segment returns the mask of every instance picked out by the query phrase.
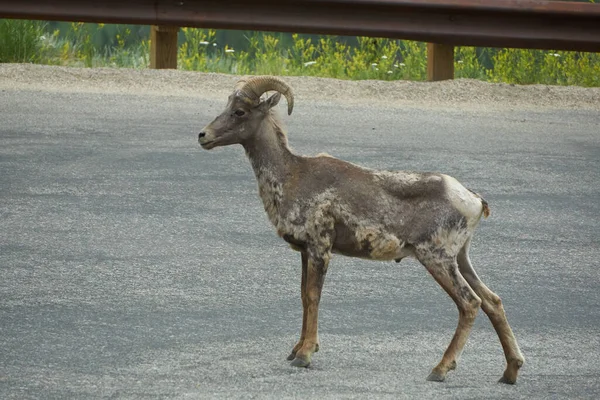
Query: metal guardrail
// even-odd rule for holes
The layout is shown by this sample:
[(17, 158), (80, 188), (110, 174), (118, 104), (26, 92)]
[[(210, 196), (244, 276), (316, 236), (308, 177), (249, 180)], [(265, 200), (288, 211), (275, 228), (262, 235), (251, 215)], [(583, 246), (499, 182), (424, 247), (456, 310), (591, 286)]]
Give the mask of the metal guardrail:
[[(132, 0), (128, 1), (100, 0), (89, 2), (78, 0), (24, 0), (20, 1), (0, 0), (0, 18), (11, 18), (155, 25), (153, 29), (155, 41), (173, 41), (176, 33), (173, 28), (182, 26), (207, 28), (257, 30), (383, 37), (424, 41), (437, 44), (428, 46), (430, 52), (439, 51), (439, 57), (432, 56), (428, 59), (437, 59), (437, 68), (431, 67), (430, 79), (450, 77), (447, 71), (452, 63), (451, 50), (457, 45), (527, 48), (600, 52), (600, 5), (557, 1), (523, 0), (427, 0), (423, 1), (405, 0), (279, 0), (275, 2), (264, 0)], [(434, 77), (436, 69), (442, 74)], [(163, 57), (156, 53), (155, 60)]]

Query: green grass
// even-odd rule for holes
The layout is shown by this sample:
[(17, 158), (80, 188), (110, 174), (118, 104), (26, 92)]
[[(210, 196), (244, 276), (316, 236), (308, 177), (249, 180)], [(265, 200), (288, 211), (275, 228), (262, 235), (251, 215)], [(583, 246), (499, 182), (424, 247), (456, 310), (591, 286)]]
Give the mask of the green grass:
[(45, 28), (44, 24), (37, 21), (19, 20), (5, 20), (0, 20), (0, 62), (5, 63), (9, 62), (20, 63), (36, 62), (40, 61), (40, 53), (42, 45)]
[[(294, 34), (290, 35), (257, 32), (245, 34), (238, 49), (216, 41), (219, 33), (213, 30), (182, 28), (179, 35), (178, 67), (185, 70), (258, 75), (262, 74), (316, 76), (344, 79), (425, 80), (427, 68), (426, 44), (421, 42), (362, 37), (355, 38), (319, 37)], [(17, 20), (0, 20), (0, 62), (24, 62), (86, 67), (109, 67), (148, 68), (150, 41), (131, 34), (131, 28), (121, 25), (87, 24), (80, 23), (62, 24), (60, 29), (49, 32), (48, 23)], [(593, 86), (600, 87), (600, 54), (579, 52), (457, 47), (455, 51), (455, 77), (468, 78), (507, 83)], [(106, 36), (114, 36), (107, 42)]]

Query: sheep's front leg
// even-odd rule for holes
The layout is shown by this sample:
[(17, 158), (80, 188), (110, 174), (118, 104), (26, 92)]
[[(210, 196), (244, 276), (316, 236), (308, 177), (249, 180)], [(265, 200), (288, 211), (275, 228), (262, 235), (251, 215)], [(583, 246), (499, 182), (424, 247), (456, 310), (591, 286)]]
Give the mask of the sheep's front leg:
[(318, 311), (322, 288), (327, 270), (329, 259), (329, 254), (322, 256), (316, 256), (309, 254), (307, 258), (306, 280), (305, 291), (305, 316), (303, 326), (303, 335), (301, 338), (301, 345), (296, 352), (295, 357), (291, 364), (297, 367), (308, 367), (311, 362), (312, 354), (319, 350), (318, 325)]
[(301, 334), (299, 341), (297, 342), (289, 356), (288, 355), (287, 360), (294, 360), (298, 351), (302, 348), (304, 341), (306, 333), (307, 305), (308, 307), (306, 292), (307, 276), (308, 260), (308, 256), (306, 251), (302, 251), (301, 254), (302, 265), (301, 286), (301, 297), (303, 309), (303, 316)]

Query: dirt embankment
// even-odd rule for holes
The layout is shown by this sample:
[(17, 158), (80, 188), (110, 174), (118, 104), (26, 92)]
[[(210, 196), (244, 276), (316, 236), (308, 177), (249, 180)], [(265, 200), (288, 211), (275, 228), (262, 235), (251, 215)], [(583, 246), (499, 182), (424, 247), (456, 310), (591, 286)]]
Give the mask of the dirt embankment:
[[(325, 78), (305, 77), (284, 77), (294, 89), (297, 97), (306, 100), (332, 100), (351, 103), (361, 103), (366, 106), (377, 105), (476, 108), (492, 110), (497, 109), (537, 109), (542, 108), (600, 110), (600, 88), (588, 88), (565, 86), (495, 84), (469, 79), (463, 79), (438, 82), (382, 81), (349, 81)], [(91, 69), (23, 64), (0, 64), (0, 90), (39, 90), (69, 92), (73, 91), (203, 97), (224, 99), (230, 92), (239, 76), (172, 70), (144, 70), (97, 68)]]

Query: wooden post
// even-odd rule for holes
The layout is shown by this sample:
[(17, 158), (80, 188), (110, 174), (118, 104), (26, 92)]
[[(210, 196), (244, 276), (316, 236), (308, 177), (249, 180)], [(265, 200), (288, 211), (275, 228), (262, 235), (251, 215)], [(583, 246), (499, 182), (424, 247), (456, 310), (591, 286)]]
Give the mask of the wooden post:
[(177, 55), (178, 45), (177, 43), (179, 27), (167, 26), (160, 26), (152, 25), (151, 30), (150, 69), (177, 69)]
[(454, 79), (454, 46), (434, 43), (427, 43), (427, 69), (428, 81), (437, 81), (449, 79)]

